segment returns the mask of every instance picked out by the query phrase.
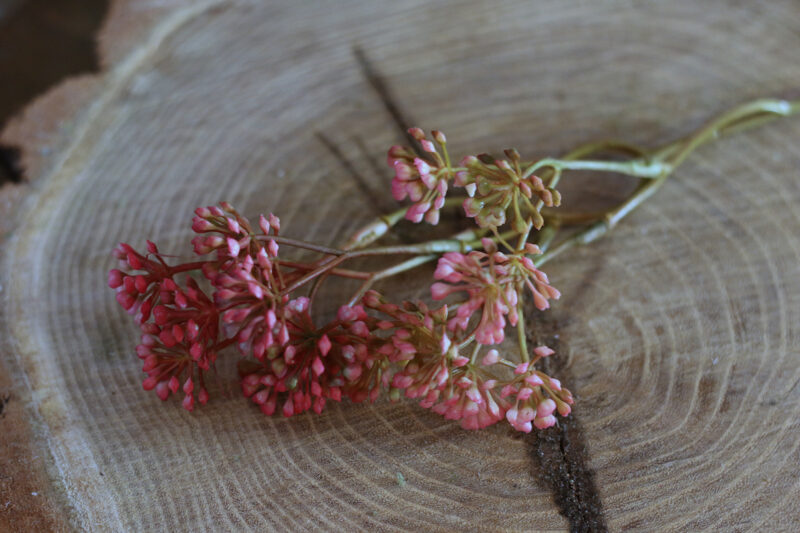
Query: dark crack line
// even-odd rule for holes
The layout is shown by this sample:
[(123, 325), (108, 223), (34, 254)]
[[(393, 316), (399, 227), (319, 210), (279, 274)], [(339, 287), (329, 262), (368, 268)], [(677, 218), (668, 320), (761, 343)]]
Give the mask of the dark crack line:
[(7, 394), (0, 396), (0, 416), (4, 416), (3, 414), (6, 406), (9, 404), (11, 398), (11, 394), (7, 392)]
[(405, 138), (413, 147), (417, 153), (422, 153), (421, 146), (408, 132), (414, 122), (410, 117), (406, 110), (402, 108), (383, 76), (376, 70), (364, 52), (358, 45), (353, 48), (353, 53), (360, 68), (365, 78), (378, 95), (387, 111), (398, 129), (401, 136)]
[[(550, 489), (559, 511), (569, 522), (571, 531), (576, 533), (605, 532), (607, 528), (602, 504), (596, 484), (594, 471), (589, 466), (590, 462), (580, 422), (576, 410), (566, 418), (558, 417), (558, 425), (543, 431), (532, 432), (527, 439), (534, 472), (538, 472), (540, 478)], [(542, 361), (542, 370), (561, 379), (567, 387), (573, 381), (569, 371), (560, 360), (549, 358)], [(528, 331), (535, 331), (532, 317), (536, 316), (538, 329), (545, 329), (541, 326), (557, 327), (552, 318), (543, 318), (529, 305), (526, 314), (529, 318)], [(548, 343), (558, 352), (558, 339), (548, 339)]]
[(366, 197), (368, 205), (375, 215), (380, 216), (389, 210), (382, 207), (383, 201), (381, 197), (372, 190), (367, 181), (358, 171), (355, 167), (335, 143), (323, 133), (317, 132), (315, 135), (322, 144), (337, 160), (351, 178), (360, 192)]

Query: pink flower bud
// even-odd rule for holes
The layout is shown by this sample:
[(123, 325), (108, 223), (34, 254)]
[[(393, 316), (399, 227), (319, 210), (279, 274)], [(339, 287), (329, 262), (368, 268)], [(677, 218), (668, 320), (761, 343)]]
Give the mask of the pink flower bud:
[(226, 240), (229, 253), (231, 257), (237, 257), (240, 252), (240, 246), (238, 242), (234, 239), (232, 237), (228, 237)]
[(201, 405), (206, 405), (209, 399), (209, 395), (208, 391), (204, 388), (201, 388), (198, 395), (198, 401), (199, 401)]
[(533, 351), (537, 356), (542, 357), (547, 357), (555, 353), (552, 349), (546, 346), (540, 346), (535, 348), (534, 349)]
[(120, 270), (116, 269), (111, 269), (108, 274), (108, 284), (110, 288), (115, 289), (119, 287), (123, 284), (123, 279), (124, 275)]
[(539, 429), (545, 429), (551, 427), (555, 425), (556, 421), (555, 417), (551, 415), (540, 418), (539, 417), (535, 418), (533, 422), (535, 427)]
[(543, 401), (538, 405), (537, 410), (537, 417), (544, 418), (551, 415), (555, 411), (556, 407), (556, 402), (549, 398)]
[(544, 383), (542, 379), (536, 374), (530, 374), (532, 375), (525, 377), (525, 382), (533, 386), (539, 386), (544, 385)]
[(522, 387), (517, 394), (517, 399), (520, 401), (524, 401), (528, 399), (533, 393), (533, 390), (527, 387)]
[(317, 344), (320, 353), (323, 357), (328, 354), (332, 346), (331, 342), (327, 335), (323, 334), (319, 340)]
[(167, 382), (162, 381), (156, 385), (155, 390), (157, 395), (162, 401), (166, 401), (168, 399), (170, 392)]
[(495, 364), (499, 361), (499, 352), (495, 349), (490, 349), (482, 359), (482, 365), (489, 366)]
[(191, 394), (187, 394), (187, 395), (183, 397), (183, 408), (190, 412), (195, 410), (194, 409), (194, 398)]
[(425, 139), (425, 135), (423, 130), (421, 128), (417, 127), (413, 127), (408, 129), (408, 134), (418, 141)]
[(231, 217), (226, 217), (227, 226), (228, 228), (232, 233), (237, 234), (241, 232), (241, 228), (238, 222), (238, 221)]
[(272, 229), (276, 235), (280, 230), (280, 218), (275, 215), (271, 213), (270, 212), (269, 219), (269, 224)]
[(360, 377), (362, 373), (362, 369), (361, 365), (357, 364), (348, 365), (343, 371), (343, 374), (347, 380), (351, 382), (356, 381)]
[(321, 375), (324, 371), (325, 367), (322, 361), (319, 357), (315, 357), (314, 362), (312, 364), (312, 369), (315, 375), (317, 376)]
[(268, 244), (268, 251), (270, 256), (273, 257), (277, 257), (279, 249), (278, 245), (275, 241), (271, 239)]
[(269, 229), (270, 229), (268, 220), (267, 219), (263, 214), (259, 214), (259, 227), (261, 230), (265, 235), (269, 234)]

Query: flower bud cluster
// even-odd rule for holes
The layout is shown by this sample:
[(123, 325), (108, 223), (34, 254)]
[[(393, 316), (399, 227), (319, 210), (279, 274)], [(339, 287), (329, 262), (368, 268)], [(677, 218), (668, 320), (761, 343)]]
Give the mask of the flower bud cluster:
[(505, 150), (506, 159), (494, 159), (486, 154), (465, 157), (461, 162), (461, 166), (466, 168), (456, 173), (455, 185), (465, 188), (469, 196), (463, 204), (466, 215), (475, 219), (480, 227), (499, 227), (506, 223), (508, 210), (513, 214), (512, 227), (519, 232), (524, 232), (529, 224), (538, 229), (542, 227), (543, 221), (537, 201), (548, 207), (560, 205), (560, 194), (555, 189), (545, 187), (542, 179), (526, 171), (520, 160), (519, 153), (513, 149)]
[[(280, 236), (280, 221), (275, 215), (260, 216), (256, 227), (227, 203), (195, 209), (192, 246), (200, 261), (169, 265), (152, 242), (143, 255), (124, 243), (113, 252), (122, 265), (109, 273), (108, 284), (117, 291), (117, 301), (141, 323), (143, 341), (136, 349), (146, 375), (143, 386), (165, 400), (180, 389), (184, 394), (183, 406), (188, 410), (209, 400), (204, 374), (213, 369), (220, 352), (235, 345), (240, 353), (239, 371), (242, 393), (268, 415), (280, 413), (287, 417), (311, 411), (321, 413), (330, 400), (375, 401), (383, 390), (393, 402), (404, 396), (470, 430), (486, 427), (505, 419), (520, 432), (555, 424), (554, 412), (567, 415), (573, 397), (555, 380), (533, 368), (533, 364), (513, 362), (492, 348), (480, 358), (481, 349), (504, 341), (506, 325), (519, 326), (523, 297), (530, 292), (535, 306), (544, 311), (560, 294), (531, 258), (541, 251), (525, 241), (531, 226), (537, 226), (539, 205), (557, 205), (559, 196), (526, 170), (515, 151), (507, 151), (508, 160), (465, 159), (464, 168), (452, 169), (443, 133), (434, 131), (430, 141), (418, 127), (408, 130), (425, 152), (424, 160), (408, 148), (393, 146), (388, 155), (395, 172), (391, 190), (398, 201), (409, 197), (414, 204), (404, 212), (407, 219), (437, 224), (451, 180), (470, 195), (464, 204), (468, 214), (496, 238), (482, 238), (483, 251), (447, 252), (440, 256), (431, 291), (434, 300), (462, 298), (434, 309), (423, 302), (392, 303), (369, 287), (377, 274), (347, 269), (339, 265), (349, 258), (387, 253), (386, 249), (358, 250), (359, 239), (342, 251)], [(318, 325), (312, 316), (312, 301), (320, 283), (331, 275), (365, 280), (362, 289), (329, 322)], [(522, 238), (514, 249), (495, 231), (513, 211), (513, 226)], [(314, 258), (296, 262), (282, 257), (284, 245), (318, 253)], [(552, 354), (548, 347), (534, 349), (537, 359)], [(191, 274), (193, 270), (203, 274), (205, 290)], [(524, 362), (529, 359), (522, 338), (520, 349)]]
[(526, 254), (541, 253), (537, 246), (530, 244), (522, 251), (508, 254), (499, 251), (490, 240), (484, 239), (484, 245), (487, 252), (473, 251), (466, 254), (455, 252), (445, 253), (439, 260), (434, 276), (438, 281), (430, 287), (434, 300), (441, 300), (457, 292), (466, 292), (467, 300), (461, 303), (455, 315), (448, 323), (449, 330), (462, 331), (467, 329), (474, 314), (481, 309), (480, 319), (476, 331), (476, 340), (482, 344), (495, 344), (503, 342), (507, 316), (512, 327), (518, 324), (518, 305), (522, 297), (522, 288), (527, 287), (532, 291), (536, 308), (543, 310), (549, 307), (548, 299), (559, 299), (559, 291), (550, 286), (546, 274), (535, 267), (533, 262)]
[(419, 222), (424, 218), (428, 223), (436, 225), (440, 217), (440, 210), (444, 204), (449, 182), (453, 176), (446, 147), (446, 138), (443, 133), (433, 130), (432, 137), (442, 150), (441, 156), (434, 143), (426, 138), (425, 133), (419, 128), (411, 128), (408, 133), (419, 142), (427, 158), (420, 157), (410, 148), (397, 145), (391, 147), (388, 153), (387, 162), (394, 170), (395, 174), (392, 184), (392, 194), (398, 202), (408, 197), (413, 203), (406, 214), (406, 218), (414, 222)]

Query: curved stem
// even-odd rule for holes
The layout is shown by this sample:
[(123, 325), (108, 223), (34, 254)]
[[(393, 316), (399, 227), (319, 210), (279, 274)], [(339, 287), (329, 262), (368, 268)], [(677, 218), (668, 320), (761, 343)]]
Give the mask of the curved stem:
[(660, 176), (653, 180), (644, 181), (627, 200), (605, 214), (602, 219), (589, 226), (535, 259), (535, 264), (539, 266), (567, 250), (574, 247), (592, 242), (605, 234), (658, 190), (677, 166), (681, 164), (693, 151), (702, 145), (723, 135), (736, 131), (741, 131), (762, 124), (767, 120), (800, 112), (800, 101), (791, 101), (763, 99), (741, 105), (713, 120), (693, 134), (665, 146), (653, 152), (653, 160), (665, 161), (667, 170)]

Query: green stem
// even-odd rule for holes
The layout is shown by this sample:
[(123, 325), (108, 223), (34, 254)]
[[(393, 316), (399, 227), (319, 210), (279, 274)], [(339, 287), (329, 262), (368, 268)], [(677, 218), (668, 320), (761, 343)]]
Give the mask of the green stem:
[(529, 357), (525, 329), (524, 310), (523, 312), (522, 298), (520, 298), (517, 307), (518, 320), (517, 325), (517, 332), (520, 354), (522, 362), (529, 362)]
[(435, 260), (439, 256), (435, 254), (419, 256), (404, 261), (386, 269), (376, 272), (366, 279), (352, 297), (348, 303), (349, 306), (355, 305), (372, 286), (376, 282), (412, 269), (423, 264)]
[(535, 259), (535, 265), (540, 266), (569, 249), (592, 242), (605, 234), (612, 229), (625, 217), (658, 191), (674, 169), (682, 163), (692, 152), (705, 143), (735, 131), (742, 131), (761, 124), (771, 119), (800, 112), (800, 100), (791, 102), (780, 100), (763, 99), (741, 105), (723, 114), (689, 136), (669, 144), (655, 151), (652, 156), (654, 161), (663, 161), (665, 165), (665, 172), (655, 179), (644, 181), (627, 200), (605, 214), (602, 219), (592, 224)]

